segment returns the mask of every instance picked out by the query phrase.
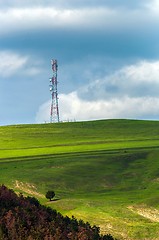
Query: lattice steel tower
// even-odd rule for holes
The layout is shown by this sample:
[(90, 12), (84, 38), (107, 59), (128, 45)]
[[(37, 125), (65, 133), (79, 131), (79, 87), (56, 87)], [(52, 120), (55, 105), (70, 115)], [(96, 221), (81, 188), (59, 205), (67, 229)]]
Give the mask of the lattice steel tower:
[(50, 121), (51, 123), (58, 122), (59, 122), (59, 115), (58, 98), (57, 83), (57, 68), (58, 70), (57, 60), (53, 59), (52, 58), (51, 62), (53, 74), (52, 78), (50, 78), (50, 84), (51, 100), (51, 104)]

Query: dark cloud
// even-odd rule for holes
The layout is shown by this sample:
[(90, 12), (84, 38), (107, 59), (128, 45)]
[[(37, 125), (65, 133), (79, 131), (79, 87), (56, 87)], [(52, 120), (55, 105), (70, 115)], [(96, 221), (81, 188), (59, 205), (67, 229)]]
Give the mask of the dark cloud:
[(0, 49), (10, 49), (27, 54), (36, 55), (45, 58), (49, 58), (54, 55), (61, 59), (63, 63), (65, 61), (69, 62), (73, 60), (83, 59), (81, 58), (91, 56), (93, 57), (98, 56), (110, 58), (135, 58), (139, 59), (143, 58), (146, 59), (157, 58), (159, 55), (159, 50), (158, 37), (156, 32), (151, 33), (151, 39), (149, 36), (149, 32), (144, 32), (134, 31), (130, 30), (126, 32), (120, 31), (113, 33), (104, 32), (98, 31), (90, 31), (88, 32), (80, 30), (68, 31), (70, 30), (55, 30), (51, 31), (47, 30), (31, 31), (21, 32), (0, 38)]

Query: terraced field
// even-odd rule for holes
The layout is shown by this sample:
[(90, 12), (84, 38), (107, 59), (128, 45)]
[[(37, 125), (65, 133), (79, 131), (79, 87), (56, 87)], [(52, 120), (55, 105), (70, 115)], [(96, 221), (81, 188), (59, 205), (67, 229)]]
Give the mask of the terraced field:
[[(43, 204), (46, 204), (69, 216), (75, 216), (93, 224), (99, 225), (103, 233), (110, 233), (119, 239), (128, 239), (132, 240), (145, 239), (149, 240), (159, 239), (159, 149), (159, 122), (155, 121), (119, 120), (103, 120), (97, 121), (35, 125), (20, 125), (0, 127), (0, 182), (24, 194), (36, 196)], [(45, 198), (45, 194), (47, 190), (54, 190), (56, 193), (56, 201), (48, 202)]]

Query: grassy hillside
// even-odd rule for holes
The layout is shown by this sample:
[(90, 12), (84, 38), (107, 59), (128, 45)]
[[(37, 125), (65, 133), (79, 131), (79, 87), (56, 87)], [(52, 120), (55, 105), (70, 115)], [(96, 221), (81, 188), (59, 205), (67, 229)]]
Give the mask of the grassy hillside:
[[(120, 239), (158, 239), (159, 217), (159, 122), (155, 121), (119, 120), (101, 120), (103, 121), (80, 122), (68, 123), (33, 125), (21, 125), (0, 127), (0, 183), (4, 183), (18, 191), (35, 196), (42, 202), (55, 208), (61, 212), (70, 216), (75, 216), (100, 226), (103, 233), (110, 233), (114, 236)], [(48, 203), (44, 196), (45, 192), (52, 188), (56, 193), (56, 201)]]
[(79, 221), (75, 218), (64, 217), (57, 211), (42, 205), (39, 202), (35, 197), (25, 197), (21, 195), (17, 196), (13, 190), (10, 190), (3, 185), (0, 188), (0, 239), (7, 240), (70, 240), (108, 240), (116, 240), (109, 235), (101, 236), (99, 233), (99, 228), (94, 226), (92, 228), (89, 223), (85, 223), (79, 219)]

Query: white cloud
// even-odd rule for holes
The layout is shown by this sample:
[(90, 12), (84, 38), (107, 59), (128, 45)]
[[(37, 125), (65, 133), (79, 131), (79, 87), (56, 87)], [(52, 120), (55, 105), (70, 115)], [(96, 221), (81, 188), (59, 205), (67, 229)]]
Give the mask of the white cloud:
[(50, 111), (51, 101), (48, 101), (46, 102), (40, 106), (36, 115), (36, 122), (39, 123), (50, 122)]
[(0, 65), (0, 76), (5, 77), (9, 77), (16, 74), (26, 75), (33, 76), (39, 74), (42, 70), (40, 61), (35, 59), (32, 59), (31, 56), (21, 55), (17, 53), (9, 51), (0, 51), (0, 60), (1, 58)]
[(89, 84), (78, 90), (78, 94), (83, 98), (96, 99), (108, 99), (117, 98), (125, 96), (134, 97), (139, 97), (150, 96), (148, 97), (158, 96), (159, 88), (159, 61), (150, 62), (146, 61), (142, 61), (134, 65), (126, 66), (112, 74), (100, 79), (93, 81)]
[(57, 8), (49, 6), (47, 7), (40, 7), (10, 8), (0, 10), (0, 19), (1, 25), (0, 34), (10, 33), (13, 31), (27, 30), (47, 28), (71, 28), (92, 29), (111, 30), (109, 31), (117, 30), (125, 28), (133, 28), (131, 27), (139, 28), (140, 26), (144, 27), (148, 27), (151, 23), (151, 17), (153, 20), (153, 15), (151, 15), (151, 9), (149, 8), (145, 11), (142, 9), (133, 10), (129, 9), (104, 7), (66, 8)]
[(12, 8), (5, 10), (0, 10), (0, 16), (1, 28), (0, 33), (8, 33), (12, 31), (19, 30), (35, 29), (40, 28), (67, 27), (72, 27), (76, 26), (85, 27), (85, 25), (91, 27), (102, 24), (103, 26), (103, 17), (109, 25), (109, 21), (116, 16), (115, 11), (106, 8), (88, 9), (58, 9), (49, 7), (37, 8)]
[(26, 63), (28, 61), (28, 57), (26, 56), (21, 56), (15, 53), (6, 51), (1, 51), (0, 54), (0, 60), (1, 58), (0, 65), (0, 75), (4, 77), (7, 77), (13, 74), (23, 67)]
[(127, 78), (129, 78), (133, 80), (133, 81), (142, 82), (148, 82), (153, 83), (157, 82), (159, 85), (159, 61), (150, 61), (152, 62), (146, 61), (141, 61), (135, 65), (133, 65), (123, 68), (120, 72), (127, 76)]
[(153, 0), (149, 1), (147, 4), (146, 2), (146, 7), (151, 11), (154, 13), (159, 13), (159, 1), (157, 0)]
[[(81, 93), (81, 88), (77, 91), (72, 92), (68, 94), (62, 94), (59, 96), (60, 118), (62, 120), (89, 120), (93, 119), (114, 118), (137, 118), (141, 119), (159, 118), (159, 99), (158, 95), (159, 89), (159, 61), (153, 62), (142, 61), (134, 65), (128, 66), (121, 69), (113, 74), (108, 76), (103, 79), (99, 79), (86, 86), (85, 85), (82, 89), (83, 96)], [(39, 122), (49, 121), (50, 111), (50, 100), (41, 106), (40, 107), (36, 117), (36, 121)]]
[[(159, 98), (146, 97), (138, 98), (122, 97), (124, 98), (114, 98), (110, 100), (99, 100), (95, 101), (83, 100), (79, 98), (76, 92), (71, 92), (73, 93), (60, 95), (60, 101), (59, 105), (60, 111), (60, 120), (63, 121), (78, 120), (76, 121), (84, 120), (107, 119), (119, 118), (146, 119), (151, 119), (159, 117)], [(49, 122), (50, 120), (50, 108), (51, 102), (49, 101), (41, 105), (36, 116), (36, 123)]]

